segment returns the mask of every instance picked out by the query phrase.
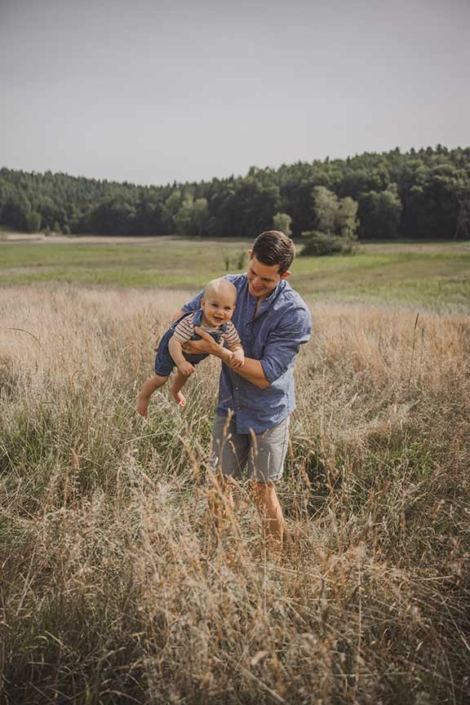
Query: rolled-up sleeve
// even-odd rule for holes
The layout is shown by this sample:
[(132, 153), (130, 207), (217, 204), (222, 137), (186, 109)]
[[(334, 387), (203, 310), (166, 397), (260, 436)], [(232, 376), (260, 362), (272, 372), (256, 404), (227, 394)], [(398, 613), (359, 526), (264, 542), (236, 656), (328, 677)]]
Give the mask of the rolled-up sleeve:
[(299, 307), (288, 310), (274, 330), (270, 333), (265, 345), (261, 362), (267, 381), (271, 384), (284, 374), (293, 365), (300, 346), (308, 341), (311, 335), (312, 325), (310, 311), (305, 307)]

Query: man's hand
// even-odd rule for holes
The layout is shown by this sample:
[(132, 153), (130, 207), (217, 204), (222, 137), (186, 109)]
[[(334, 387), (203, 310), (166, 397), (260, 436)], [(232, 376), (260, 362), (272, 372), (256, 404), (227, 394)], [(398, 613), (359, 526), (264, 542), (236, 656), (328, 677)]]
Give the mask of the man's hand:
[(177, 365), (177, 367), (179, 371), (183, 376), (187, 377), (194, 373), (195, 371), (195, 367), (189, 362), (185, 360), (184, 361)]
[(229, 367), (234, 368), (240, 367), (244, 364), (245, 358), (243, 349), (240, 347), (233, 351), (231, 359), (228, 363)]
[(218, 354), (220, 347), (212, 337), (205, 331), (199, 327), (195, 327), (194, 330), (197, 334), (201, 336), (201, 340), (191, 340), (186, 342), (183, 346), (184, 352), (192, 354)]

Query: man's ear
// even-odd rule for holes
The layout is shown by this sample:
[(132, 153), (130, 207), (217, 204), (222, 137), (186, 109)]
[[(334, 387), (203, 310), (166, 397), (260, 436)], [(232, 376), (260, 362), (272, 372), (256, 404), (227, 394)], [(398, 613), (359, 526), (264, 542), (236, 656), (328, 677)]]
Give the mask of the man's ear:
[(248, 250), (248, 256), (249, 260), (251, 260), (253, 256), (253, 250)]
[(285, 279), (289, 277), (291, 274), (291, 273), (288, 269), (287, 271), (280, 275), (281, 280), (282, 279)]
[(200, 305), (201, 309), (205, 304), (205, 299), (203, 298), (201, 298)]

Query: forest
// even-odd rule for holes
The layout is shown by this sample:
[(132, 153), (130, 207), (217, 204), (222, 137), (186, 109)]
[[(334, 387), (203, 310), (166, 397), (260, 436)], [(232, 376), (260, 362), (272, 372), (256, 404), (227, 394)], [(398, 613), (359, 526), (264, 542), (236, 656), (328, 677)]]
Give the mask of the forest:
[(277, 169), (251, 167), (246, 175), (193, 183), (174, 183), (161, 186), (144, 186), (71, 176), (61, 173), (31, 173), (5, 168), (0, 169), (0, 226), (20, 231), (70, 234), (131, 235), (153, 235), (176, 234), (199, 237), (252, 237), (263, 230), (282, 225), (295, 238), (313, 231), (327, 232), (333, 236), (358, 237), (362, 240), (391, 240), (401, 238), (454, 240), (470, 239), (470, 147), (451, 149), (439, 145), (402, 153), (399, 148), (383, 153), (366, 153), (343, 159), (327, 159), (284, 165)]

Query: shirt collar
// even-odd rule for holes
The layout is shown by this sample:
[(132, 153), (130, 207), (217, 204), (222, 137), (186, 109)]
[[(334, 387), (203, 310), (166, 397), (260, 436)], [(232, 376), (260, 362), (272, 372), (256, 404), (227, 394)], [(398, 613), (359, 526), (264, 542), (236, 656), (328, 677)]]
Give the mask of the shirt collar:
[[(275, 288), (261, 303), (255, 318), (257, 318), (265, 312), (273, 303), (277, 299), (281, 292), (285, 289), (286, 281), (283, 279), (281, 279)], [(248, 291), (249, 299), (255, 304), (258, 298), (253, 296)], [(247, 281), (248, 284), (248, 278)]]

